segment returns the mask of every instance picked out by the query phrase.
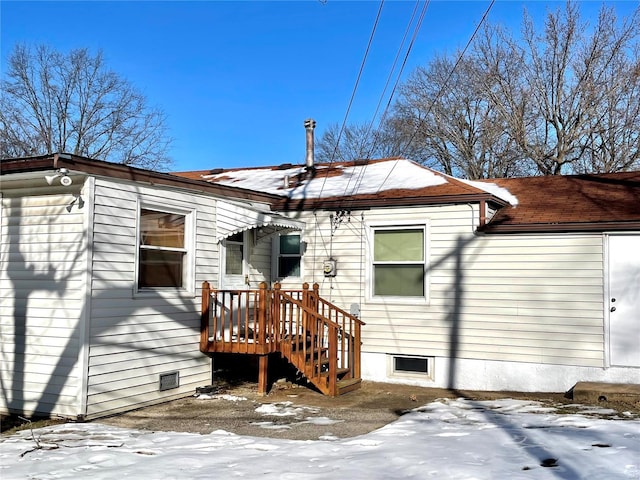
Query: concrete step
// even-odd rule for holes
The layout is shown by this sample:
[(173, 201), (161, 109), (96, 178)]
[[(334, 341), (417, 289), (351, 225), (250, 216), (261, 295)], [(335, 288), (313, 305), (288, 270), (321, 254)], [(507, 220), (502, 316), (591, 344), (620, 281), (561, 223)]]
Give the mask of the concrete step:
[(634, 405), (640, 404), (640, 384), (622, 384), (595, 382), (578, 382), (572, 390), (573, 396), (573, 400), (577, 403), (581, 403), (597, 405), (606, 402), (616, 402)]

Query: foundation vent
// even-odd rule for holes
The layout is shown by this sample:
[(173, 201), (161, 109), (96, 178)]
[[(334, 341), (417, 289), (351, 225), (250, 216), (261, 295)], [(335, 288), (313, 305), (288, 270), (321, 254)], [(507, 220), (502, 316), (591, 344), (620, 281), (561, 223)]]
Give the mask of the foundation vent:
[(159, 390), (162, 391), (180, 387), (179, 386), (179, 372), (175, 372), (165, 373), (159, 375)]

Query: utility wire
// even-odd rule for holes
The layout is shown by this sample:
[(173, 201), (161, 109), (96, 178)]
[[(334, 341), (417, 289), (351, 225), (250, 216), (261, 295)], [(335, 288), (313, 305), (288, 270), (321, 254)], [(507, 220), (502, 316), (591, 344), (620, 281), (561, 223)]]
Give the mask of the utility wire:
[[(406, 28), (387, 78), (384, 88), (381, 94), (372, 119), (366, 130), (365, 137), (370, 135), (387, 90), (391, 82), (395, 70), (416, 15), (421, 0), (416, 0), (412, 14)], [(414, 43), (423, 21), (430, 0), (427, 0), (423, 7), (420, 17), (414, 31), (413, 36), (405, 54), (403, 62), (397, 74), (393, 88), (379, 121), (378, 125), (383, 124), (390, 106)], [(365, 171), (367, 165), (365, 164), (355, 181), (353, 190), (355, 195), (359, 186), (363, 179)], [(369, 159), (376, 148), (376, 144), (378, 137), (376, 135), (364, 159)], [(351, 181), (350, 179), (345, 188), (343, 197), (347, 195)], [(362, 146), (365, 140), (363, 138)]]
[[(480, 28), (485, 21), (489, 13), (495, 2), (495, 0), (491, 0), (480, 21), (458, 57), (455, 64), (450, 71), (444, 83), (431, 103), (425, 114), (425, 118), (428, 116), (434, 106), (436, 101), (444, 92), (449, 86), (448, 84), (452, 76), (478, 32)], [(405, 148), (407, 148), (413, 141), (419, 130), (421, 122), (425, 120), (420, 120), (416, 126)], [(397, 164), (395, 163), (376, 192), (377, 195), (391, 175)]]
[[(345, 129), (347, 121), (360, 81), (377, 28), (381, 15), (382, 9), (384, 5), (384, 0), (381, 0), (377, 14), (369, 39), (368, 43), (356, 80), (346, 112), (343, 121), (329, 164), (332, 164), (336, 155), (340, 144), (340, 140)], [(329, 169), (327, 169), (318, 197), (320, 197), (325, 186), (329, 175)]]
[[(405, 54), (402, 65), (397, 74), (393, 89), (378, 123), (378, 127), (384, 123), (394, 97), (403, 72), (424, 20), (430, 1), (431, 0), (427, 0), (424, 4), (418, 20), (414, 28), (413, 36)], [(408, 23), (401, 43), (384, 89), (374, 115), (374, 119), (370, 122), (369, 131), (370, 132), (381, 103), (401, 52), (416, 14), (420, 1), (421, 0), (417, 0), (411, 18)], [(364, 178), (368, 162), (362, 168), (357, 177), (353, 192), (355, 196)], [(375, 150), (379, 137), (373, 139), (367, 158), (371, 156)], [(346, 195), (347, 189), (344, 190)]]

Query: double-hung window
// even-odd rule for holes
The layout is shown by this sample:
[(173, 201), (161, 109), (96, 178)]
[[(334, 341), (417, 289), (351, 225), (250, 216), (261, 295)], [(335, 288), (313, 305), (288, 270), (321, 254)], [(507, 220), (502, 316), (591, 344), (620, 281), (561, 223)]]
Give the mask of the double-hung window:
[(287, 234), (285, 235), (280, 235), (274, 239), (274, 246), (276, 262), (276, 277), (280, 279), (288, 277), (301, 277), (301, 260), (302, 256), (301, 243), (301, 234)]
[(137, 282), (138, 290), (161, 288), (169, 288), (185, 289), (189, 288), (189, 254), (188, 247), (189, 215), (185, 213), (169, 212), (144, 207), (140, 207), (139, 229), (138, 275)]
[(373, 228), (373, 259), (372, 266), (373, 272), (372, 293), (374, 298), (387, 297), (403, 297), (426, 298), (426, 228), (423, 224), (414, 226), (403, 226), (377, 227)]

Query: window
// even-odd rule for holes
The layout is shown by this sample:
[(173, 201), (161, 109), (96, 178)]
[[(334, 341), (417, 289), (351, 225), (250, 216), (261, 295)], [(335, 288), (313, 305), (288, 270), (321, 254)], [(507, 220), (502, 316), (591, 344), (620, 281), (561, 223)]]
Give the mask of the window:
[(396, 297), (425, 297), (426, 258), (425, 249), (425, 226), (420, 226), (400, 228), (396, 227), (374, 228), (373, 233), (373, 297), (385, 296)]
[(434, 357), (412, 356), (408, 356), (394, 355), (390, 357), (390, 372), (392, 376), (418, 377), (416, 376), (432, 378)]
[(244, 250), (244, 231), (230, 236), (225, 241), (225, 275), (243, 275)]
[(277, 257), (276, 274), (277, 278), (292, 277), (300, 277), (301, 273), (300, 269), (301, 265), (301, 238), (300, 234), (291, 234), (287, 235), (281, 235), (276, 238), (276, 259)]
[(403, 372), (424, 373), (428, 373), (428, 362), (427, 358), (423, 357), (400, 357), (396, 356), (394, 359), (394, 372)]
[(187, 262), (187, 250), (185, 241), (187, 222), (187, 215), (149, 209), (141, 207), (140, 214), (138, 273), (138, 289), (169, 287), (180, 288), (186, 288), (188, 267)]

